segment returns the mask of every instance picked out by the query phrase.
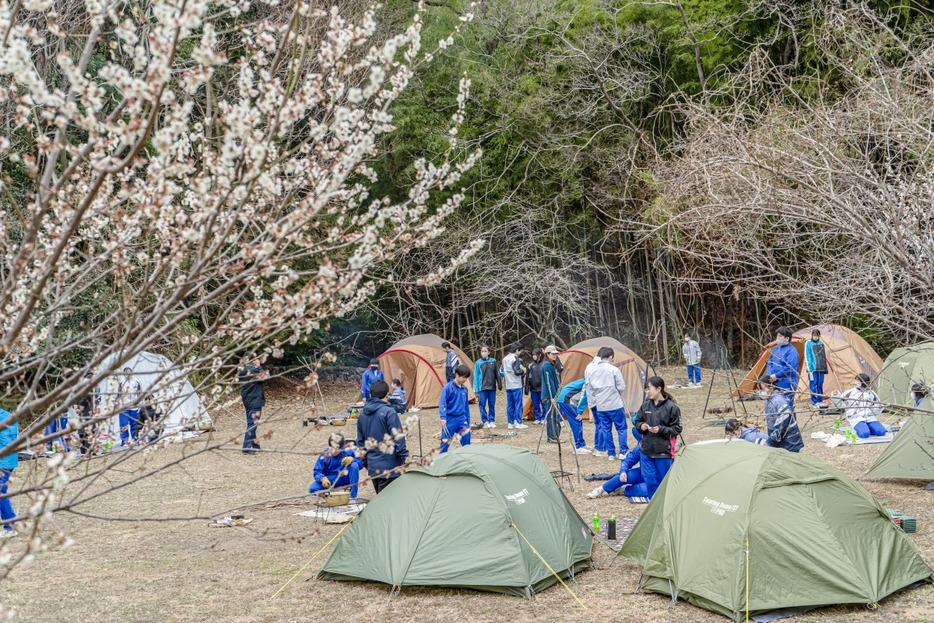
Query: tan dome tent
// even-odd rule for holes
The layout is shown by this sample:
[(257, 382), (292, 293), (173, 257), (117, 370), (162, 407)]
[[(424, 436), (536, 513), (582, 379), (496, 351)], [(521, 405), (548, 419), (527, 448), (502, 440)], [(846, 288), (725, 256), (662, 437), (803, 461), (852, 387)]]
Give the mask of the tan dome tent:
[[(388, 384), (394, 378), (401, 379), (406, 394), (408, 407), (430, 408), (438, 406), (441, 391), (445, 383), (445, 353), (440, 345), (447, 340), (433, 334), (423, 334), (410, 337), (399, 341), (378, 357), (381, 369)], [(474, 363), (461, 349), (451, 343), (462, 364), (467, 365), (473, 374)], [(468, 386), (469, 400), (475, 400), (472, 378)]]
[[(798, 396), (809, 396), (809, 381), (806, 371), (804, 349), (805, 342), (810, 339), (812, 330), (816, 329), (821, 332), (821, 338), (825, 345), (828, 364), (828, 369), (824, 383), (824, 393), (828, 395), (846, 390), (852, 387), (857, 374), (866, 372), (874, 381), (882, 368), (883, 361), (870, 345), (856, 333), (838, 325), (823, 324), (805, 328), (793, 334), (792, 342), (799, 355), (799, 384), (797, 390)], [(773, 340), (766, 347), (755, 364), (739, 384), (733, 395), (741, 397), (755, 392), (757, 380), (765, 371), (769, 356), (776, 343)]]
[(614, 349), (614, 364), (621, 370), (627, 389), (624, 397), (624, 405), (627, 413), (631, 414), (640, 408), (644, 398), (644, 387), (647, 376), (647, 363), (630, 349), (615, 339), (608, 337), (600, 337), (587, 340), (574, 345), (559, 355), (564, 366), (561, 376), (561, 385), (583, 378), (585, 368), (593, 359), (600, 348), (604, 346)]

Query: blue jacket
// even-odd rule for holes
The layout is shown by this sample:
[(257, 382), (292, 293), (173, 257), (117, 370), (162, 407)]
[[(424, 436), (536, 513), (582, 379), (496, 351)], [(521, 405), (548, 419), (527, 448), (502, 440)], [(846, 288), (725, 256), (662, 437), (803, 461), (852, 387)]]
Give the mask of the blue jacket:
[(473, 388), (475, 393), (482, 391), (494, 391), (502, 389), (502, 379), (500, 377), (496, 358), (489, 357), (484, 359), (480, 359), (475, 363)]
[(370, 385), (377, 380), (385, 380), (382, 371), (378, 369), (374, 370), (372, 367), (368, 367), (363, 373), (361, 385), (361, 395), (364, 401), (369, 400), (370, 396)]
[(808, 339), (804, 347), (806, 366), (807, 370), (811, 372), (821, 372), (826, 373), (828, 370), (826, 355), (826, 349), (824, 344), (820, 339), (815, 343), (812, 339)]
[(329, 448), (323, 451), (319, 456), (315, 464), (313, 471), (314, 482), (320, 482), (325, 476), (330, 480), (332, 484), (339, 478), (339, 473), (343, 467), (341, 463), (343, 458), (348, 457), (352, 457), (359, 467), (362, 467), (362, 461), (356, 457), (354, 451), (344, 449), (338, 456), (332, 456)]
[(773, 349), (769, 357), (766, 371), (768, 375), (775, 375), (776, 379), (775, 386), (785, 390), (796, 391), (798, 384), (799, 356), (795, 347), (791, 343), (780, 346), (776, 345)]
[(551, 362), (546, 360), (542, 365), (542, 381), (541, 396), (542, 400), (552, 400), (557, 397), (559, 390), (559, 380), (557, 371), (555, 367)]
[(569, 383), (560, 389), (557, 398), (558, 404), (568, 402), (568, 404), (573, 404), (568, 400), (573, 398), (575, 394), (582, 392), (582, 394), (576, 408), (576, 415), (581, 416), (588, 406), (587, 395), (584, 391), (584, 379), (582, 378)]
[[(387, 436), (393, 438), (403, 430), (399, 416), (392, 406), (383, 401), (371, 398), (366, 403), (357, 420), (357, 447), (367, 450), (365, 464), (370, 476), (376, 476), (380, 472), (393, 469), (403, 465), (408, 455), (405, 436), (400, 436), (394, 439), (394, 447), (391, 452), (384, 452), (377, 447), (367, 448), (367, 440), (372, 440), (371, 445), (383, 443)], [(393, 473), (391, 478), (402, 474)]]
[(446, 384), (442, 390), (439, 402), (439, 412), (441, 419), (460, 417), (466, 417), (469, 421), (468, 391), (465, 385), (460, 387), (452, 380)]
[(743, 427), (740, 433), (737, 437), (741, 440), (762, 445), (770, 446), (771, 444), (769, 435), (766, 434), (759, 431), (758, 427), (753, 426), (749, 427)]
[(768, 428), (768, 434), (772, 447), (780, 447), (792, 452), (799, 452), (803, 447), (803, 441), (797, 424), (795, 415), (786, 398), (778, 391), (773, 391), (766, 403), (765, 412)]
[[(19, 427), (18, 422), (13, 422), (7, 424), (0, 432), (0, 450), (4, 449), (15, 441), (19, 435)], [(18, 465), (18, 452), (14, 452), (9, 455), (0, 458), (0, 469), (11, 470), (15, 469)], [(8, 412), (0, 407), (0, 426), (3, 426), (3, 422), (12, 415)]]

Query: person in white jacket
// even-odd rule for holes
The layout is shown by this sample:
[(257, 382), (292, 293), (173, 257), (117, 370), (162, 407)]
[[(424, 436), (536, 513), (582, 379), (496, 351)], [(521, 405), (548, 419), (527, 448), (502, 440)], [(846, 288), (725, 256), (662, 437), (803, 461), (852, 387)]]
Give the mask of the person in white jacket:
[(882, 406), (878, 395), (870, 387), (870, 377), (864, 373), (856, 375), (855, 386), (839, 396), (843, 400), (846, 416), (857, 437), (862, 438), (867, 438), (871, 436), (884, 436), (887, 432), (884, 426), (878, 421), (877, 417), (882, 411)]
[(691, 338), (689, 334), (685, 333), (683, 337), (684, 341), (682, 351), (686, 364), (689, 383), (690, 387), (700, 387), (701, 383), (701, 372), (700, 365), (702, 353), (699, 343)]
[[(615, 352), (609, 347), (601, 347), (596, 355), (600, 361), (596, 365), (590, 364), (585, 371), (585, 387), (589, 405), (600, 413), (599, 427), (607, 456), (614, 460), (617, 455), (616, 448), (612, 433), (612, 426), (616, 426), (620, 449), (620, 456), (625, 455), (628, 450), (627, 433), (627, 419), (623, 403), (622, 396), (627, 388), (621, 372), (614, 363)], [(603, 454), (595, 452), (596, 457)]]

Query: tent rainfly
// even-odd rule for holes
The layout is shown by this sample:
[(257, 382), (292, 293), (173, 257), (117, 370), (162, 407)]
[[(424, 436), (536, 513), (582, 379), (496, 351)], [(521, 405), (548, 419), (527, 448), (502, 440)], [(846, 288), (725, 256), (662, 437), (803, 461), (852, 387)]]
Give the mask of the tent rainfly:
[(883, 507), (860, 485), (843, 473), (812, 458), (774, 448), (737, 441), (684, 448), (618, 554), (643, 566), (642, 589), (672, 596), (739, 621), (747, 615), (754, 618), (778, 611), (801, 610), (840, 604), (874, 604), (890, 594), (932, 578), (932, 573), (909, 538), (893, 523)]
[[(810, 339), (812, 330), (817, 329), (821, 331), (821, 338), (825, 345), (828, 364), (828, 370), (824, 384), (824, 393), (829, 396), (834, 392), (841, 392), (853, 387), (856, 374), (865, 373), (875, 380), (882, 368), (882, 360), (870, 345), (854, 331), (837, 325), (823, 324), (805, 328), (793, 334), (792, 342), (799, 355), (799, 384), (797, 391), (799, 396), (809, 396), (809, 380), (806, 374), (804, 348), (805, 342)], [(739, 384), (733, 395), (738, 397), (752, 394), (755, 390), (758, 378), (764, 373), (770, 355), (775, 345), (774, 341), (767, 345), (754, 365)]]
[(644, 399), (644, 387), (648, 374), (648, 367), (645, 361), (633, 351), (615, 339), (608, 337), (598, 337), (581, 342), (574, 345), (559, 355), (564, 365), (561, 376), (561, 385), (583, 378), (586, 367), (593, 359), (601, 347), (611, 347), (614, 351), (614, 365), (621, 370), (626, 386), (626, 391), (623, 397), (625, 409), (630, 415), (640, 408)]
[(98, 385), (96, 391), (101, 413), (114, 413), (107, 423), (113, 436), (119, 437), (119, 407), (116, 403), (123, 368), (130, 367), (143, 392), (151, 392), (149, 403), (162, 415), (163, 435), (179, 434), (184, 431), (202, 431), (211, 428), (212, 421), (195, 389), (184, 374), (167, 357), (147, 352), (141, 352), (122, 364), (117, 364), (118, 354), (109, 355), (101, 364), (101, 369), (112, 370), (113, 374)]
[(934, 391), (934, 342), (926, 342), (911, 346), (895, 349), (886, 359), (876, 380), (875, 387), (881, 401), (886, 404), (912, 406), (911, 391), (912, 385), (919, 383)]
[[(429, 408), (438, 406), (442, 389), (445, 384), (445, 353), (440, 346), (445, 340), (435, 334), (422, 334), (403, 339), (395, 344), (379, 356), (380, 367), (388, 383), (395, 377), (401, 380), (406, 394), (409, 407)], [(451, 343), (461, 363), (467, 365), (473, 373), (474, 362), (459, 348)], [(467, 384), (470, 401), (474, 401), (473, 382)]]
[(929, 396), (923, 400), (917, 411), (911, 412), (905, 424), (865, 474), (866, 478), (913, 480), (934, 480), (934, 400)]
[(376, 497), (348, 528), (317, 577), (326, 580), (376, 581), (395, 587), (410, 586), (459, 587), (528, 597), (557, 582), (556, 574), (564, 579), (590, 567), (593, 537), (585, 524), (539, 459), (528, 450), (506, 445), (484, 446), (470, 445), (445, 454), (428, 467), (409, 470)]

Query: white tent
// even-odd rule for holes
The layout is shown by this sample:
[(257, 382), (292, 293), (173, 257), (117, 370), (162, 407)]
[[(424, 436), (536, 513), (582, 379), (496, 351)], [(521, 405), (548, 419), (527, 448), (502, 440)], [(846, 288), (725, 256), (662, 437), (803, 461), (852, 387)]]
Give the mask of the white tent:
[(101, 413), (112, 413), (108, 423), (115, 438), (119, 437), (119, 407), (116, 403), (123, 368), (129, 367), (133, 369), (134, 377), (140, 384), (144, 396), (148, 394), (149, 398), (142, 401), (151, 405), (162, 415), (161, 421), (164, 426), (163, 435), (179, 434), (185, 431), (202, 431), (211, 427), (212, 421), (194, 388), (182, 371), (169, 358), (143, 351), (117, 367), (117, 353), (108, 357), (101, 364), (102, 369), (111, 371), (112, 375), (98, 385), (96, 392)]

